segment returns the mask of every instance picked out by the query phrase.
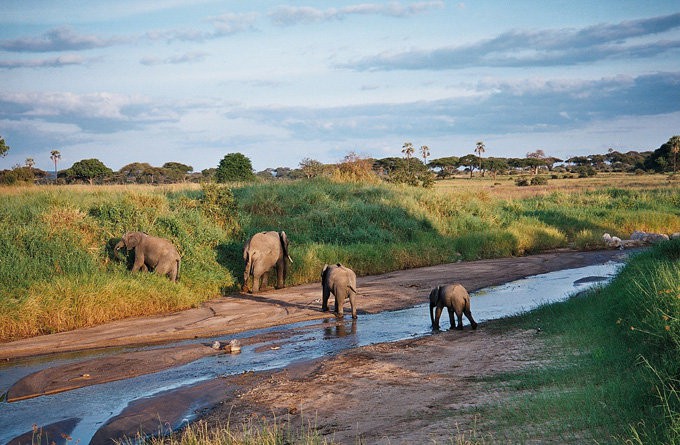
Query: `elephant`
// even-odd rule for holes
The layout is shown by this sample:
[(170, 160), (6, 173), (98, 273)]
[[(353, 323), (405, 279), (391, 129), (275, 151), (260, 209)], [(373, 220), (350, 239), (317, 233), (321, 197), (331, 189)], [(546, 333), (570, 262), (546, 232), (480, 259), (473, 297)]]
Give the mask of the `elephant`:
[[(463, 313), (470, 322), (472, 329), (476, 329), (478, 325), (472, 316), (470, 306), (470, 298), (466, 289), (459, 283), (435, 287), (429, 295), (430, 303), (430, 316), (433, 330), (439, 330), (439, 321), (443, 309), (446, 305), (449, 315), (451, 329), (463, 330), (462, 317)], [(456, 325), (454, 317), (454, 312), (458, 320), (458, 324)], [(436, 307), (436, 316), (432, 313)]]
[(152, 270), (156, 273), (162, 275), (166, 275), (171, 281), (176, 282), (180, 276), (180, 270), (181, 258), (175, 246), (169, 241), (165, 239), (151, 236), (143, 232), (129, 232), (124, 234), (121, 240), (115, 246), (114, 251), (116, 252), (123, 248), (128, 251), (135, 250), (135, 259), (131, 272)]
[(277, 283), (275, 287), (277, 289), (285, 287), (285, 280), (287, 275), (288, 267), (287, 261), (293, 262), (289, 254), (289, 243), (285, 232), (268, 231), (255, 234), (245, 243), (243, 251), (243, 258), (245, 262), (244, 281), (242, 288), (243, 293), (248, 291), (248, 281), (251, 276), (253, 277), (252, 293), (258, 292), (260, 288), (260, 280), (263, 288), (267, 286), (269, 271), (275, 267), (277, 272)]
[(352, 313), (352, 318), (356, 320), (357, 314), (355, 300), (356, 292), (356, 275), (352, 270), (339, 263), (332, 265), (324, 265), (321, 275), (322, 281), (322, 311), (329, 311), (328, 302), (331, 291), (335, 297), (335, 312), (337, 317), (342, 318), (345, 299), (349, 297)]

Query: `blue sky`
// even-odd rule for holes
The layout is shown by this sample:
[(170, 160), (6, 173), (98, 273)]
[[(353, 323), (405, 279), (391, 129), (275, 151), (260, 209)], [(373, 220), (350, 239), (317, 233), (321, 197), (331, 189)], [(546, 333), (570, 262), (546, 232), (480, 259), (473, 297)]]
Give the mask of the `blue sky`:
[(115, 170), (130, 162), (147, 162), (157, 166), (172, 161), (193, 165), (195, 171), (216, 166), (226, 153), (241, 152), (250, 158), (256, 171), (271, 167), (296, 167), (304, 157), (332, 164), (351, 152), (378, 158), (401, 155), (403, 142), (429, 146), (432, 158), (473, 153), (477, 140), (486, 143), (486, 156), (522, 157), (538, 149), (557, 157), (631, 150), (654, 150), (680, 131), (680, 4), (676, 1), (490, 1), (340, 1), (302, 2), (182, 0), (146, 1), (4, 0), (0, 22), (0, 134), (11, 148), (0, 162), (0, 170), (35, 158), (36, 166), (51, 171), (50, 151), (60, 150), (62, 169), (81, 159), (97, 158)]

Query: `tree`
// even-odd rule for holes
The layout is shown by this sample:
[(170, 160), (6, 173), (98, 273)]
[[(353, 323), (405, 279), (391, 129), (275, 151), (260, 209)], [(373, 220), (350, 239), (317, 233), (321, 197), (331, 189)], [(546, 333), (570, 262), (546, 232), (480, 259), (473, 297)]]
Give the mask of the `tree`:
[(35, 162), (33, 158), (26, 158), (25, 162), (25, 166), (29, 168), (29, 170), (33, 170), (32, 169), (35, 164)]
[(216, 179), (218, 183), (223, 183), (233, 181), (251, 181), (255, 179), (255, 177), (250, 159), (241, 153), (229, 153), (220, 162), (216, 171)]
[(106, 167), (99, 159), (84, 159), (73, 164), (65, 173), (68, 179), (74, 179), (87, 180), (92, 185), (95, 179), (103, 178), (112, 174), (113, 172), (110, 168)]
[(304, 158), (299, 164), (299, 166), (306, 178), (313, 178), (319, 176), (323, 173), (324, 169), (324, 165), (319, 161), (312, 159), (308, 158)]
[(404, 154), (407, 161), (407, 171), (410, 171), (410, 160), (414, 152), (415, 151), (412, 143), (410, 142), (405, 142), (402, 147), (402, 151), (400, 151)]
[(507, 170), (509, 167), (507, 160), (504, 158), (497, 158), (492, 157), (485, 159), (483, 164), (485, 169), (491, 172), (493, 176), (494, 180), (495, 180), (498, 173)]
[(546, 165), (545, 160), (544, 162), (545, 156), (545, 151), (539, 149), (534, 152), (526, 153), (526, 159), (524, 165), (532, 168), (532, 174), (537, 176), (539, 167)]
[(673, 152), (676, 150), (680, 151), (680, 148), (675, 148), (680, 141), (680, 136), (673, 136), (665, 143), (651, 154), (644, 162), (645, 169), (652, 170), (658, 172), (671, 171), (675, 172), (677, 167), (675, 163), (677, 158), (677, 151)]
[(61, 155), (59, 151), (57, 150), (52, 150), (51, 153), (50, 159), (54, 162), (55, 168), (55, 182), (58, 176), (57, 164), (59, 159), (61, 159)]
[(485, 146), (483, 142), (479, 140), (476, 144), (476, 147), (474, 151), (477, 154), (479, 158), (479, 170), (482, 171), (482, 176), (484, 176), (483, 172), (482, 163), (482, 155), (485, 151)]
[(177, 162), (168, 162), (162, 165), (162, 169), (166, 170), (166, 175), (170, 181), (175, 182), (180, 181), (184, 182), (188, 174), (193, 171), (193, 167), (188, 165)]
[(423, 162), (426, 166), (427, 164), (427, 159), (430, 155), (429, 147), (427, 145), (423, 145), (420, 147), (421, 153), (422, 158), (423, 156)]
[(677, 155), (680, 151), (680, 136), (674, 136), (669, 139), (668, 143), (670, 146), (670, 150), (673, 155), (673, 173), (675, 174), (677, 170), (676, 167), (676, 163)]
[(439, 176), (445, 179), (448, 176), (452, 175), (459, 166), (459, 158), (455, 156), (446, 157), (435, 159), (429, 162), (428, 167), (435, 169), (438, 168), (439, 170), (438, 176)]
[(459, 159), (459, 163), (461, 166), (468, 167), (469, 169), (470, 174), (470, 178), (472, 178), (473, 174), (474, 167), (479, 164), (478, 163), (479, 158), (473, 154), (469, 154), (464, 156)]
[(3, 139), (1, 135), (0, 138), (0, 157), (5, 157), (10, 148), (10, 147), (6, 145), (4, 138)]

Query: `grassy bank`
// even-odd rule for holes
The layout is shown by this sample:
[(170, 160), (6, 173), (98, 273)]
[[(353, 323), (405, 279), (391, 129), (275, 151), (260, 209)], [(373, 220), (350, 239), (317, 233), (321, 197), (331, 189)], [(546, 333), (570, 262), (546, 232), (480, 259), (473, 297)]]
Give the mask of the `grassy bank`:
[[(611, 189), (552, 193), (545, 195), (507, 199), (487, 191), (432, 189), (322, 181), (301, 181), (224, 187), (190, 185), (167, 187), (122, 186), (33, 187), (0, 191), (0, 341), (89, 326), (120, 318), (170, 311), (195, 306), (208, 299), (236, 289), (243, 271), (242, 246), (247, 237), (261, 230), (285, 230), (291, 241), (292, 268), (287, 285), (317, 281), (323, 263), (344, 262), (361, 275), (455, 261), (518, 255), (572, 245), (582, 248), (597, 247), (604, 232), (626, 238), (634, 229), (667, 233), (680, 231), (680, 191), (672, 188)], [(180, 283), (174, 285), (152, 274), (130, 274), (127, 270), (131, 261), (115, 257), (112, 248), (123, 233), (136, 230), (167, 238), (177, 245), (183, 259)]]
[(504, 327), (541, 328), (540, 337), (547, 346), (541, 357), (554, 357), (549, 363), (518, 373), (501, 376), (490, 381), (491, 386), (499, 384), (505, 392), (509, 389), (516, 395), (501, 405), (487, 407), (478, 412), (481, 430), (493, 431), (494, 439), (516, 443), (551, 440), (563, 443), (613, 443), (676, 444), (680, 442), (680, 240), (663, 244), (633, 259), (610, 285), (564, 302), (543, 307), (521, 317), (508, 320)]

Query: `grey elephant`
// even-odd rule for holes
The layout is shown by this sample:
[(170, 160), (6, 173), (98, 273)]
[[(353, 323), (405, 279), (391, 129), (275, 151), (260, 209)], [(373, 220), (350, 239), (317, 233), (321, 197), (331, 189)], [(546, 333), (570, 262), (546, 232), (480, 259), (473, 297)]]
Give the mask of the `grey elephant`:
[(248, 291), (248, 282), (251, 276), (253, 280), (252, 291), (254, 293), (258, 292), (260, 288), (260, 281), (263, 287), (267, 286), (269, 272), (272, 268), (276, 268), (277, 276), (276, 290), (285, 287), (285, 280), (287, 275), (288, 265), (287, 261), (293, 262), (289, 255), (289, 243), (285, 232), (268, 231), (255, 234), (245, 243), (243, 251), (243, 256), (245, 263), (244, 280), (242, 288), (243, 293)]
[[(455, 283), (436, 287), (432, 290), (429, 296), (430, 302), (430, 316), (433, 329), (439, 330), (439, 322), (442, 311), (445, 306), (448, 310), (451, 327), (451, 329), (463, 330), (462, 318), (463, 313), (470, 322), (472, 329), (476, 329), (478, 325), (471, 315), (470, 297), (466, 289), (460, 284)], [(458, 320), (457, 326), (454, 317), (454, 313)], [(432, 313), (436, 307), (436, 316)]]
[(335, 297), (335, 312), (338, 317), (343, 317), (343, 306), (347, 297), (350, 301), (353, 319), (357, 319), (357, 314), (355, 300), (356, 292), (356, 275), (352, 270), (339, 263), (332, 265), (325, 264), (321, 274), (322, 282), (322, 311), (329, 311), (328, 302), (331, 291)]
[(169, 241), (165, 239), (151, 236), (143, 232), (129, 232), (124, 234), (121, 240), (116, 245), (114, 249), (116, 252), (124, 248), (128, 251), (135, 250), (135, 259), (131, 272), (152, 270), (159, 275), (166, 275), (173, 283), (179, 279), (180, 272), (181, 258), (175, 246)]

